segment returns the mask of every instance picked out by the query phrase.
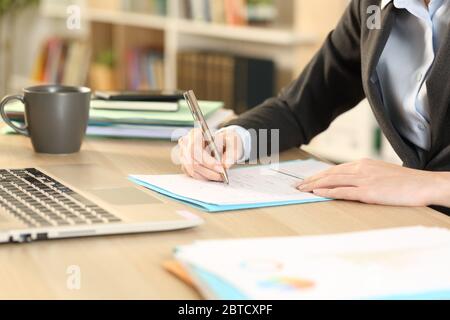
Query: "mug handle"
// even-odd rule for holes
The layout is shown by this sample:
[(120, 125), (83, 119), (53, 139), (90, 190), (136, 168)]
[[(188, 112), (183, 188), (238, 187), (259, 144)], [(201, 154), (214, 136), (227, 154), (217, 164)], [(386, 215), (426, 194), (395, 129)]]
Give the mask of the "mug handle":
[(20, 95), (15, 95), (11, 96), (8, 96), (3, 99), (0, 103), (0, 114), (3, 119), (5, 122), (7, 124), (18, 133), (29, 137), (29, 133), (27, 129), (28, 125), (25, 116), (25, 124), (23, 127), (19, 127), (14, 124), (8, 117), (6, 114), (5, 109), (6, 105), (11, 101), (15, 100), (19, 100), (23, 104), (25, 104), (24, 99), (24, 97)]

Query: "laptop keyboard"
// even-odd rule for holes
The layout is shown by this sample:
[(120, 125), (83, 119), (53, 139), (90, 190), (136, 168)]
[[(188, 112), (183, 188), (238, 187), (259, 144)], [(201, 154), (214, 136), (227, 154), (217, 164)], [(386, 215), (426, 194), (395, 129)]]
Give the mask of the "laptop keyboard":
[(93, 224), (114, 223), (120, 222), (120, 219), (74, 191), (36, 169), (32, 168), (30, 169), (8, 170), (0, 170), (0, 207), (23, 222), (29, 227), (34, 228)]

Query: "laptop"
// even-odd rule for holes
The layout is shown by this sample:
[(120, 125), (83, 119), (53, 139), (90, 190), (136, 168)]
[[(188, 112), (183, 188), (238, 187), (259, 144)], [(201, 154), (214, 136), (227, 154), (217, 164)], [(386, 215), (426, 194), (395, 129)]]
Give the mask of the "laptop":
[(202, 219), (188, 211), (183, 206), (137, 186), (115, 172), (93, 164), (48, 166), (23, 169), (0, 169), (0, 243), (17, 242), (21, 243), (42, 240), (79, 237), (156, 232), (193, 228), (202, 224)]

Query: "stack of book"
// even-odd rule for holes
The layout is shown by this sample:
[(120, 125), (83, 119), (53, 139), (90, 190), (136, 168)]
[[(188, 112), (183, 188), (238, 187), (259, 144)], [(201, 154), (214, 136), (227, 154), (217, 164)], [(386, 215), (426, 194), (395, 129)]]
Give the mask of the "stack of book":
[(274, 22), (277, 16), (277, 12), (276, 5), (274, 0), (216, 0), (212, 1), (208, 0), (181, 0), (181, 13), (183, 18), (197, 21), (217, 23), (232, 25), (270, 24)]
[(224, 101), (227, 108), (233, 109), (238, 115), (274, 96), (275, 92), (275, 84), (276, 70), (274, 62), (271, 60), (228, 55), (219, 53), (199, 52), (183, 52), (178, 55), (178, 87), (182, 89), (193, 89), (200, 99)]
[[(194, 126), (194, 121), (186, 102), (180, 100), (177, 105), (176, 111), (163, 111), (139, 110), (136, 103), (125, 102), (119, 103), (115, 102), (113, 103), (100, 100), (92, 100), (91, 105), (89, 124), (87, 131), (88, 136), (116, 138), (162, 139), (176, 141), (190, 131)], [(233, 117), (233, 111), (223, 109), (223, 102), (207, 101), (200, 101), (200, 106), (210, 127), (213, 131), (218, 129), (221, 124)], [(24, 124), (24, 119), (23, 106), (20, 102), (8, 104), (8, 116), (15, 121)], [(5, 133), (12, 133), (11, 130), (5, 129)]]
[(58, 38), (51, 38), (44, 43), (34, 64), (32, 76), (33, 82), (40, 83), (53, 83), (69, 85), (81, 85), (85, 84), (89, 73), (90, 49), (89, 45), (85, 42), (78, 40)]

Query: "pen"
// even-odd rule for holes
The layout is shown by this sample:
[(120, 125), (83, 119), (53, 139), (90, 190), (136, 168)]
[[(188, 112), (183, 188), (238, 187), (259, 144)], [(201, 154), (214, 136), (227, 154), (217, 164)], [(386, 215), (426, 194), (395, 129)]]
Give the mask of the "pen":
[[(200, 124), (203, 136), (207, 144), (211, 149), (213, 157), (220, 163), (222, 163), (222, 160), (220, 154), (214, 141), (214, 139), (205, 120), (202, 112), (200, 108), (196, 97), (194, 92), (191, 90), (184, 93), (184, 97), (190, 109), (194, 119), (196, 121)], [(229, 185), (229, 179), (228, 174), (226, 169), (222, 164), (223, 171), (221, 174), (225, 184)]]

